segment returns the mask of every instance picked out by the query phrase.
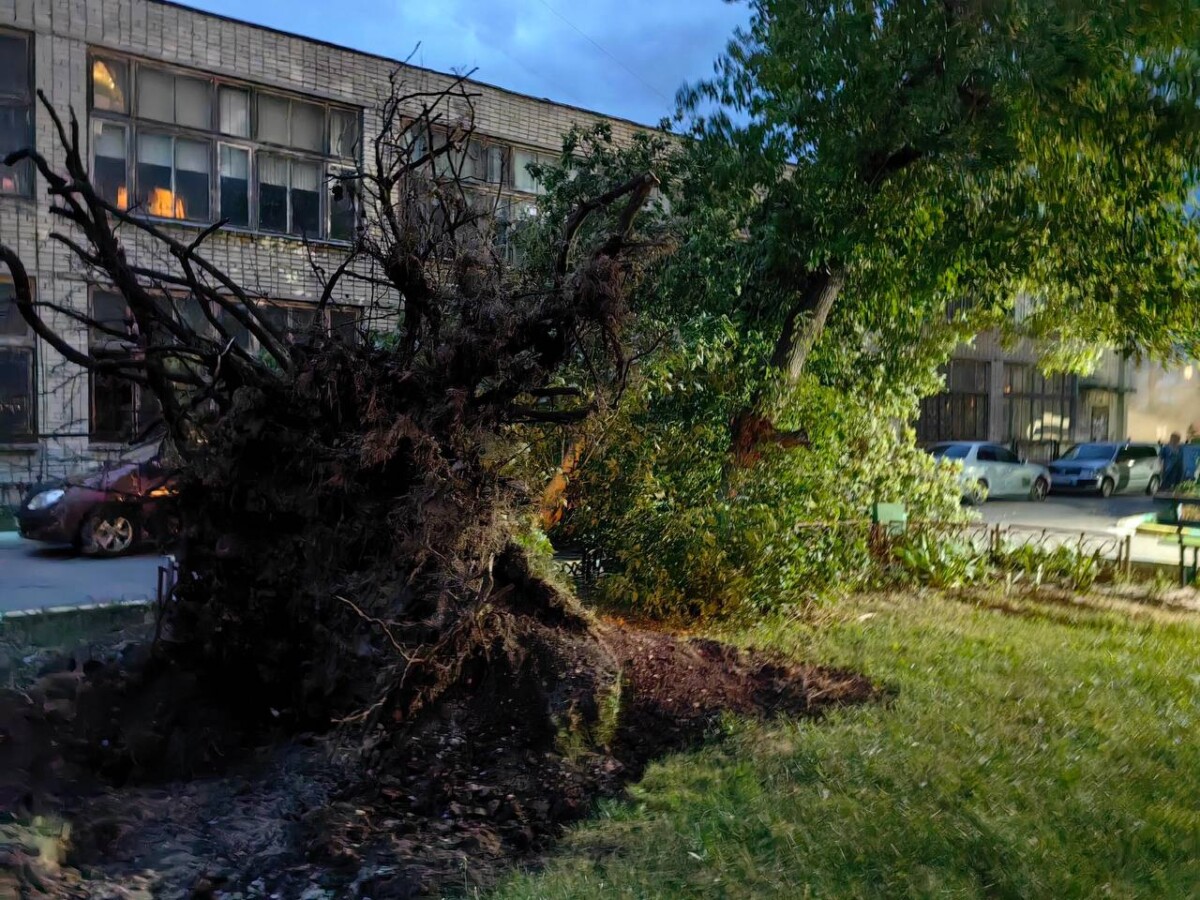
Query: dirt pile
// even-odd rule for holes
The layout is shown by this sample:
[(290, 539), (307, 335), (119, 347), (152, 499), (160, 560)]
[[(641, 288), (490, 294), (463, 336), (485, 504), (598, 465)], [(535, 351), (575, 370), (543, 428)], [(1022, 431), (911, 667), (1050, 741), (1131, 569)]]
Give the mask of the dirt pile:
[[(702, 742), (726, 712), (752, 716), (817, 715), (830, 706), (873, 699), (873, 686), (854, 674), (797, 665), (711, 642), (609, 627), (601, 633), (621, 668), (620, 691), (582, 737), (565, 721), (557, 731), (545, 727), (541, 685), (491, 664), (465, 674), (462, 688), (411, 729), (378, 729), (350, 742), (345, 733), (280, 740), (266, 728), (252, 734), (243, 723), (223, 719), (205, 704), (197, 685), (169, 670), (131, 676), (109, 661), (44, 676), (28, 693), (0, 695), (0, 882), (0, 896), (93, 898), (414, 897), (491, 884), (506, 868), (544, 853), (564, 825), (589, 813), (598, 797), (615, 795), (655, 757)], [(264, 743), (256, 749), (235, 746), (231, 736)]]

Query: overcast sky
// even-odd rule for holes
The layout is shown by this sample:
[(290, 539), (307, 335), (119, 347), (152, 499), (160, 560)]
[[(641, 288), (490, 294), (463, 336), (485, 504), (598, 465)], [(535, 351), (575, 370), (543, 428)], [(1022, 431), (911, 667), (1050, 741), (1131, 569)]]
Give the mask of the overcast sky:
[(682, 84), (706, 77), (735, 27), (749, 17), (745, 4), (711, 0), (332, 0), (185, 0), (189, 5), (212, 12), (394, 58), (406, 58), (419, 43), (413, 62), (442, 72), (476, 68), (477, 80), (653, 125), (673, 111), (675, 92)]

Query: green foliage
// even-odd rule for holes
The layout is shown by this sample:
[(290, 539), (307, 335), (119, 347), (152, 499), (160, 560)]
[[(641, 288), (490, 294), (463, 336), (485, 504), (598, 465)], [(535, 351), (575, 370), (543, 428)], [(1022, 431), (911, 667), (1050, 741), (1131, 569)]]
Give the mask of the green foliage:
[(1145, 609), (1108, 610), (1092, 605), (1006, 596), (971, 605), (934, 593), (918, 598), (853, 598), (829, 613), (820, 629), (781, 618), (732, 636), (793, 658), (861, 671), (895, 693), (887, 703), (834, 712), (818, 722), (743, 723), (724, 742), (653, 765), (628, 799), (606, 803), (598, 816), (569, 833), (560, 849), (534, 872), (518, 874), (492, 896), (497, 900), (564, 900), (583, 897), (798, 898), (1194, 897), (1200, 881), (1200, 742), (1195, 741), (1200, 625), (1194, 615), (1165, 615)]
[(894, 552), (906, 575), (920, 583), (939, 588), (960, 588), (980, 582), (992, 573), (988, 553), (982, 553), (970, 542), (942, 534), (917, 531), (898, 544)]
[(574, 489), (575, 506), (562, 536), (598, 549), (606, 569), (597, 590), (605, 603), (655, 615), (718, 615), (736, 612), (761, 612), (812, 599), (833, 585), (858, 583), (875, 572), (869, 546), (869, 509), (873, 502), (903, 502), (914, 519), (952, 518), (958, 515), (959, 489), (954, 477), (915, 446), (912, 431), (896, 423), (904, 420), (906, 394), (854, 398), (811, 377), (790, 394), (776, 399), (782, 425), (803, 420), (812, 445), (807, 449), (768, 450), (758, 465), (743, 471), (729, 470), (729, 418), (744, 406), (757, 385), (746, 375), (760, 363), (763, 345), (738, 342), (728, 321), (703, 321), (707, 335), (694, 337), (683, 349), (647, 363), (621, 414), (610, 419)]
[(1045, 584), (1055, 584), (1086, 592), (1094, 585), (1102, 573), (1102, 559), (1095, 553), (1089, 554), (1067, 545), (1045, 548), (1030, 544), (1004, 549), (996, 560), (998, 567), (1008, 572), (1008, 582), (1010, 586), (1028, 585), (1036, 589)]
[(912, 582), (937, 588), (962, 588), (990, 581), (1003, 582), (1008, 589), (1030, 588), (1035, 591), (1048, 584), (1080, 591), (1088, 591), (1104, 573), (1107, 564), (1111, 576), (1111, 562), (1100, 557), (1098, 553), (1087, 553), (1067, 544), (1047, 547), (1032, 543), (1002, 547), (997, 553), (990, 545), (983, 549), (969, 538), (911, 528), (894, 546), (894, 554), (900, 569), (891, 574), (899, 583)]
[(754, 0), (750, 24), (731, 41), (714, 78), (686, 95), (692, 111), (715, 103), (718, 112), (696, 120), (711, 197), (736, 215), (746, 237), (740, 253), (755, 263), (747, 313), (761, 330), (777, 329), (804, 274), (828, 268), (845, 270), (849, 278), (830, 323), (845, 333), (896, 330), (900, 335), (942, 321), (950, 303), (977, 329), (995, 327), (1049, 341), (1053, 366), (1086, 369), (1089, 345), (1135, 346), (1162, 356), (1200, 345), (1196, 324), (1200, 251), (1195, 218), (1189, 212), (1200, 164), (1200, 6), (1179, 0), (1133, 4), (1120, 0), (1018, 0), (1002, 3), (829, 3), (810, 0)]

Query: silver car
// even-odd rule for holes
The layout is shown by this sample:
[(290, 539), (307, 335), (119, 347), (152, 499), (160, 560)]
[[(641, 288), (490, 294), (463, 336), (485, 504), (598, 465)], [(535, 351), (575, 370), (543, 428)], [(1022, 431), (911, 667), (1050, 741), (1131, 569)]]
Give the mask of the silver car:
[(1051, 475), (1046, 467), (1025, 461), (1003, 446), (987, 442), (956, 441), (936, 444), (929, 448), (932, 455), (939, 460), (951, 460), (962, 464), (961, 478), (964, 499), (972, 503), (980, 503), (990, 497), (1001, 498), (1027, 498), (1034, 501), (1043, 501), (1051, 488)]
[(1049, 466), (1053, 490), (1097, 492), (1104, 497), (1123, 492), (1136, 492), (1155, 493), (1161, 481), (1161, 465), (1158, 448), (1154, 444), (1134, 443), (1090, 442), (1077, 444)]

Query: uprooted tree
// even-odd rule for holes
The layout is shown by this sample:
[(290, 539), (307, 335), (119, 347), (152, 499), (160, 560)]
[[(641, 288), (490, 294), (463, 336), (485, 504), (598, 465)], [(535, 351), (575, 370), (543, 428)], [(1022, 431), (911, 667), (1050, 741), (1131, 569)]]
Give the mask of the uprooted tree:
[[(634, 223), (656, 182), (652, 172), (641, 172), (582, 201), (563, 218), (553, 263), (535, 270), (511, 268), (493, 240), (495, 198), (463, 170), (473, 127), (472, 96), (464, 80), (435, 91), (406, 90), (397, 75), (358, 171), (342, 173), (333, 189), (355, 199), (361, 216), (355, 239), (336, 269), (314, 266), (323, 310), (351, 280), (372, 290), (376, 330), (352, 340), (314, 326), (293, 334), (278, 327), (266, 299), (232, 278), (205, 254), (223, 223), (189, 233), (108, 201), (90, 180), (75, 115), (64, 121), (46, 102), (65, 155), (62, 171), (32, 149), (8, 157), (33, 161), (63, 226), (52, 238), (68, 247), (92, 281), (113, 287), (129, 304), (130, 329), (34, 297), (22, 260), (1, 244), (0, 255), (13, 278), (18, 308), (37, 334), (72, 364), (141, 385), (158, 399), (170, 441), (185, 463), (179, 506), (183, 531), (180, 584), (166, 621), (176, 657), (202, 668), (210, 685), (253, 719), (272, 711), (304, 727), (343, 722), (390, 726), (409, 720), (467, 679), (510, 678), (541, 698), (547, 728), (594, 721), (599, 697), (616, 681), (616, 667), (588, 620), (527, 555), (530, 496), (541, 488), (504, 477), (517, 426), (554, 428), (580, 422), (618, 395), (629, 371), (629, 289), (654, 251)], [(111, 335), (124, 349), (99, 356), (78, 350), (53, 326), (51, 313)]]

